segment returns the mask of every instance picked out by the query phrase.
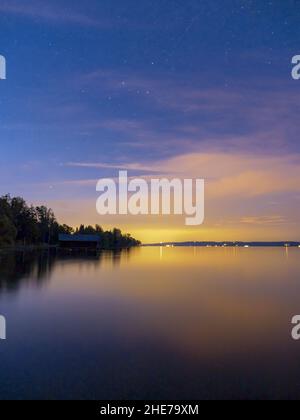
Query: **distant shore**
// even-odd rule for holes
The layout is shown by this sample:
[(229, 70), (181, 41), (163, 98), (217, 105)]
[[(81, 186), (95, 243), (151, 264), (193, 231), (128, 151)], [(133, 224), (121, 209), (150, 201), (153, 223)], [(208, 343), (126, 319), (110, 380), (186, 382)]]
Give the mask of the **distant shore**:
[(291, 241), (269, 242), (235, 242), (227, 241), (221, 242), (192, 242), (167, 242), (148, 244), (143, 244), (142, 247), (202, 247), (224, 247), (222, 248), (231, 247), (300, 247), (300, 242)]

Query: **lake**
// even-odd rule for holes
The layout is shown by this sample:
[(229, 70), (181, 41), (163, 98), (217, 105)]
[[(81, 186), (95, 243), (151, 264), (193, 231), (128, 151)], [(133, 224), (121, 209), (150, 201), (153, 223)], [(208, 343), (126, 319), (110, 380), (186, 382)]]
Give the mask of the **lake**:
[(0, 255), (0, 314), (7, 318), (7, 341), (0, 341), (0, 399), (213, 399), (298, 398), (300, 393), (300, 343), (291, 339), (291, 318), (300, 312), (300, 249), (268, 248), (170, 248), (148, 247), (113, 253), (105, 252), (100, 255), (73, 255), (49, 253), (21, 253)]

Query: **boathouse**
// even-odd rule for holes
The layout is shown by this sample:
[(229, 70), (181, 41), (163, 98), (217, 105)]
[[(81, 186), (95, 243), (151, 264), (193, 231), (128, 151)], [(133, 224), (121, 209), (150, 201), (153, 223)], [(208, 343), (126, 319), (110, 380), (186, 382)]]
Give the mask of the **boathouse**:
[(73, 235), (65, 234), (60, 234), (59, 237), (59, 245), (61, 248), (74, 249), (99, 249), (101, 240), (99, 235), (95, 235), (77, 234)]

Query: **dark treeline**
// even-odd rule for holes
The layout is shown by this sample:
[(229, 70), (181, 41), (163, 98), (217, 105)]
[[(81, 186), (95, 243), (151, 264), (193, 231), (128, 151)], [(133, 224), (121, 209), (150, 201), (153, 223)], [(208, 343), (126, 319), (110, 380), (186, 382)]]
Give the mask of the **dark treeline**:
[(69, 226), (59, 224), (52, 210), (44, 206), (29, 206), (23, 198), (7, 195), (0, 197), (0, 247), (19, 245), (36, 245), (40, 244), (57, 245), (59, 234), (95, 234), (99, 235), (104, 249), (124, 248), (138, 245), (141, 243), (128, 235), (123, 235), (119, 229), (114, 229), (111, 231), (104, 231), (98, 224), (95, 227), (82, 225), (75, 230)]
[[(128, 248), (134, 246), (138, 246), (142, 243), (134, 238), (129, 234), (122, 234), (120, 229), (115, 228), (111, 231), (105, 231), (98, 225), (94, 226), (86, 226), (82, 225), (74, 231), (72, 228), (69, 232), (65, 232), (63, 233), (78, 234), (96, 234), (100, 237), (100, 241), (103, 249), (107, 249)], [(63, 228), (67, 228), (64, 224)]]

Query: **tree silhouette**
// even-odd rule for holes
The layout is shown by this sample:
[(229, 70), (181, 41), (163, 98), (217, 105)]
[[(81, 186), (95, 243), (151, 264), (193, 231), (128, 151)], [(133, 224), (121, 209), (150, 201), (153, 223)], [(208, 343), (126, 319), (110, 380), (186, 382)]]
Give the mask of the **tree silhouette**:
[(82, 224), (75, 230), (66, 224), (60, 225), (57, 221), (53, 211), (45, 206), (28, 206), (24, 199), (20, 197), (12, 197), (8, 195), (0, 197), (0, 247), (18, 244), (26, 245), (41, 244), (56, 245), (59, 239), (59, 234), (67, 234), (98, 235), (104, 249), (128, 248), (134, 246), (140, 245), (140, 242), (136, 240), (127, 234), (123, 235), (121, 231), (115, 228), (111, 231), (104, 231), (99, 224), (94, 227), (90, 225), (86, 226)]

